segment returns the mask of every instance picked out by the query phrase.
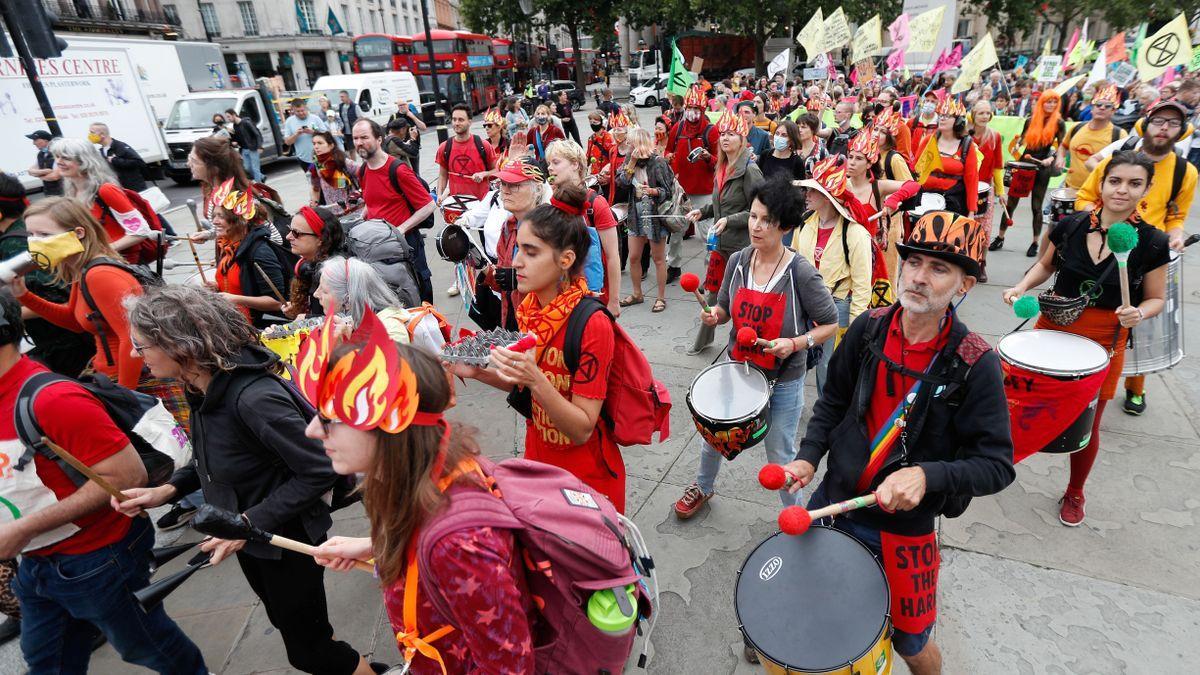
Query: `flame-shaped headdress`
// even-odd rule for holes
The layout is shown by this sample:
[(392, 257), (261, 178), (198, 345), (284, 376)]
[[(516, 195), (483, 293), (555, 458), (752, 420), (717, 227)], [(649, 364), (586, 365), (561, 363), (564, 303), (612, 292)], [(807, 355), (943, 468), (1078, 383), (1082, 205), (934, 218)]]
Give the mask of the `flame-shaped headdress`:
[(636, 126), (623, 109), (619, 107), (618, 112), (610, 114), (609, 119), (609, 130), (626, 129)]
[(845, 193), (847, 189), (847, 175), (844, 158), (839, 155), (832, 155), (814, 165), (811, 178), (826, 192), (835, 199), (840, 199)]
[(339, 343), (334, 313), (329, 314), (321, 327), (311, 332), (301, 345), (297, 359), (297, 383), (305, 396), (324, 419), (337, 419), (354, 428), (366, 431), (377, 428), (391, 434), (398, 433), (411, 425), (418, 416), (417, 410), (419, 399), (416, 376), (406, 361), (402, 359), (382, 323), (368, 306), (358, 332), (366, 335), (366, 342), (358, 348), (345, 354), (331, 364), (332, 354)]
[(903, 119), (900, 113), (891, 108), (886, 108), (876, 114), (873, 120), (873, 126), (893, 136), (899, 131), (899, 126), (903, 123)]
[(730, 133), (739, 135), (744, 137), (748, 135), (749, 131), (749, 124), (740, 116), (730, 111), (726, 110), (719, 119), (716, 125), (719, 133), (722, 134)]
[(1119, 92), (1116, 86), (1112, 84), (1098, 88), (1095, 92), (1093, 98), (1093, 104), (1102, 102), (1111, 104), (1115, 106), (1119, 106), (1121, 102)]
[(483, 120), (483, 124), (494, 124), (503, 128), (506, 126), (506, 119), (497, 108), (490, 108), (484, 113)]
[(702, 109), (707, 107), (707, 102), (705, 94), (699, 86), (692, 86), (686, 91), (684, 99), (684, 108), (692, 107)]
[(848, 153), (860, 153), (864, 155), (869, 163), (873, 164), (878, 160), (880, 153), (879, 141), (874, 133), (872, 128), (869, 126), (864, 128), (853, 138), (848, 147)]
[(964, 106), (952, 96), (946, 96), (938, 105), (935, 112), (940, 116), (946, 116), (963, 117), (966, 113)]
[(229, 211), (242, 220), (249, 221), (253, 219), (257, 212), (256, 203), (249, 190), (242, 192), (233, 189), (233, 178), (229, 178), (214, 189), (212, 197), (215, 204)]

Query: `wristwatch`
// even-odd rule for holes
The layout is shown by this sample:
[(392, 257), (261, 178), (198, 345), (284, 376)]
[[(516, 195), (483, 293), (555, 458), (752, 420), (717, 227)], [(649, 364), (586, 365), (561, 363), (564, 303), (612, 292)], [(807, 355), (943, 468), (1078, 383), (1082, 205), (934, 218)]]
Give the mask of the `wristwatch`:
[(815, 345), (815, 341), (810, 332), (803, 335), (807, 342), (806, 348), (809, 349), (813, 348)]

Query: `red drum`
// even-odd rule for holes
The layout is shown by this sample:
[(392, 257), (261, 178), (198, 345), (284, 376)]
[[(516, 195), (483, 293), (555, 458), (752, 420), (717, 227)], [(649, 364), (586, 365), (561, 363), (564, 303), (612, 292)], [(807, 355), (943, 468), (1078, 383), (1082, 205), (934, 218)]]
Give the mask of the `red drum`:
[(1109, 366), (1109, 354), (1101, 345), (1090, 339), (1061, 331), (1037, 329), (1012, 333), (1002, 338), (997, 346), (1003, 372), (1016, 463), (1037, 452), (1054, 453), (1071, 453), (1083, 449), (1089, 443), (1100, 389)]
[(1008, 190), (1009, 197), (1022, 198), (1030, 195), (1037, 175), (1037, 165), (1028, 162), (1016, 161), (1010, 161), (1005, 164), (1003, 181)]

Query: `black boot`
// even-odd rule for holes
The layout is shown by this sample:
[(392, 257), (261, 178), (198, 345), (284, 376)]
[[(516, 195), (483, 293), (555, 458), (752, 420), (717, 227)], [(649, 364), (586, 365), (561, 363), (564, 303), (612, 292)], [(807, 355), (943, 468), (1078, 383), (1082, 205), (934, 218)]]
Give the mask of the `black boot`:
[(668, 272), (666, 280), (666, 284), (672, 284), (680, 278), (681, 274), (681, 268), (668, 266)]
[(19, 619), (15, 619), (7, 616), (4, 622), (0, 623), (0, 645), (4, 644), (20, 635), (21, 627), (21, 623)]

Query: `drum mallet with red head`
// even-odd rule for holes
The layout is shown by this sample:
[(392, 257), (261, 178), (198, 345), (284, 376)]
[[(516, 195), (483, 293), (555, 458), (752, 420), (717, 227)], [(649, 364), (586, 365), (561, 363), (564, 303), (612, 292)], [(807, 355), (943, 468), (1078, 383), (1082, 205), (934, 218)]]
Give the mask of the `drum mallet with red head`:
[(778, 525), (781, 531), (790, 535), (800, 535), (805, 533), (809, 528), (814, 520), (845, 513), (854, 510), (875, 505), (877, 501), (876, 497), (874, 493), (857, 497), (811, 511), (799, 506), (791, 506), (784, 509), (778, 517)]
[(1136, 229), (1128, 223), (1122, 222), (1112, 225), (1108, 230), (1106, 236), (1106, 243), (1113, 254), (1118, 266), (1118, 276), (1122, 301), (1122, 306), (1131, 307), (1130, 287), (1127, 268), (1127, 264), (1130, 253), (1136, 246), (1138, 242), (1138, 234)]
[(759, 338), (754, 329), (745, 326), (737, 330), (736, 339), (739, 345), (745, 348), (749, 348), (755, 346), (761, 346), (765, 348), (773, 348), (776, 342)]
[(776, 464), (767, 464), (761, 468), (758, 477), (759, 483), (764, 488), (770, 490), (778, 490), (790, 488), (798, 479), (795, 475), (785, 469), (782, 465)]
[(680, 287), (686, 292), (694, 294), (703, 311), (707, 313), (711, 312), (711, 308), (706, 304), (704, 297), (699, 293), (700, 281), (698, 276), (692, 273), (685, 273), (680, 277), (679, 282)]

